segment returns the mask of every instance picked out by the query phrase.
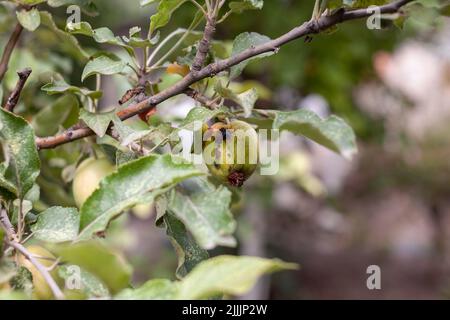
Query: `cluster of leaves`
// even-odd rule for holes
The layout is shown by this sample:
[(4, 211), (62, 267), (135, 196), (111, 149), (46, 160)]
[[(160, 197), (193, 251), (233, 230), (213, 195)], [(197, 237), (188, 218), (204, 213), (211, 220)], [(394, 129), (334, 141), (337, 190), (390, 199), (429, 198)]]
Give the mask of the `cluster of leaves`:
[[(245, 71), (246, 77), (262, 79), (263, 83), (270, 88), (280, 88), (290, 87), (303, 94), (307, 94), (313, 92), (319, 94), (325, 98), (333, 111), (343, 117), (350, 124), (357, 134), (360, 140), (365, 140), (379, 136), (382, 132), (379, 124), (373, 121), (358, 109), (353, 100), (353, 88), (370, 76), (373, 55), (378, 51), (391, 51), (403, 38), (410, 37), (420, 31), (442, 23), (444, 14), (448, 16), (450, 7), (447, 1), (429, 1), (425, 0), (412, 3), (401, 10), (407, 13), (408, 18), (392, 16), (387, 16), (381, 22), (382, 30), (370, 30), (362, 26), (360, 22), (340, 24), (337, 31), (321, 39), (317, 38), (306, 45), (301, 41), (294, 42), (285, 47), (276, 55), (271, 58), (249, 66)], [(289, 1), (285, 2), (271, 1), (266, 1), (263, 10), (256, 15), (247, 15), (245, 19), (239, 19), (239, 16), (232, 16), (227, 26), (222, 32), (229, 37), (257, 25), (259, 32), (271, 36), (280, 34), (292, 26), (292, 21), (300, 21), (310, 19), (313, 1)], [(290, 108), (289, 101), (284, 102), (283, 107)], [(402, 27), (402, 32), (395, 32), (396, 27)], [(282, 15), (284, 19), (272, 19)], [(328, 4), (332, 5), (334, 1), (330, 0)], [(346, 1), (347, 6), (352, 1)], [(278, 99), (278, 94), (272, 96)]]
[[(240, 63), (210, 79), (195, 83), (192, 88), (220, 101), (220, 107), (212, 109), (201, 105), (194, 107), (183, 119), (156, 114), (147, 122), (136, 119), (122, 121), (116, 114), (132, 102), (100, 112), (102, 93), (100, 83), (103, 76), (114, 76), (126, 91), (144, 83), (146, 97), (159, 92), (179, 81), (182, 76), (166, 73), (167, 64), (176, 62), (181, 65), (192, 65), (202, 33), (195, 30), (205, 18), (199, 7), (189, 28), (176, 30), (162, 40), (159, 30), (168, 24), (175, 11), (185, 5), (193, 5), (189, 0), (140, 0), (141, 7), (157, 4), (144, 37), (139, 26), (132, 27), (126, 36), (117, 36), (107, 27), (94, 28), (89, 22), (69, 23), (62, 28), (51, 12), (52, 8), (74, 4), (80, 6), (86, 14), (96, 15), (94, 0), (14, 0), (17, 6), (5, 5), (0, 14), (16, 11), (19, 23), (32, 34), (27, 35), (42, 41), (53, 49), (51, 53), (31, 47), (16, 50), (3, 84), (4, 90), (11, 90), (14, 84), (14, 71), (23, 66), (32, 66), (34, 75), (15, 114), (0, 109), (0, 138), (3, 148), (0, 170), (0, 198), (15, 227), (22, 216), (26, 224), (25, 232), (32, 235), (28, 241), (42, 243), (59, 257), (58, 278), (69, 279), (71, 264), (81, 268), (83, 289), (75, 297), (113, 297), (121, 299), (206, 298), (220, 294), (235, 295), (245, 293), (263, 273), (295, 267), (280, 261), (248, 257), (219, 256), (208, 260), (208, 251), (218, 246), (236, 247), (235, 231), (236, 222), (230, 210), (235, 194), (241, 192), (210, 179), (205, 171), (173, 155), (180, 130), (192, 130), (193, 121), (206, 122), (217, 117), (238, 118), (253, 124), (259, 129), (269, 128), (289, 131), (306, 137), (348, 158), (356, 152), (355, 134), (341, 118), (334, 116), (324, 119), (307, 110), (285, 111), (256, 109), (255, 105), (263, 91), (257, 87), (246, 88), (237, 81), (250, 60)], [(157, 210), (156, 225), (165, 229), (178, 255), (177, 281), (153, 279), (138, 288), (130, 289), (131, 266), (98, 236), (106, 233), (113, 220), (137, 205), (154, 203)], [(118, 166), (115, 172), (103, 179), (99, 187), (79, 209), (75, 208), (69, 186), (78, 163), (91, 152), (104, 154)], [(53, 135), (70, 127), (80, 121), (96, 132), (95, 140), (80, 141), (37, 153), (35, 137)], [(206, 61), (212, 62), (231, 57), (249, 48), (271, 40), (267, 36), (247, 32), (239, 35), (232, 41), (213, 41)], [(247, 10), (260, 10), (263, 6), (263, 0), (228, 1), (220, 22), (233, 13), (240, 14)], [(329, 5), (358, 7), (386, 1), (333, 1)], [(0, 284), (8, 282), (17, 273), (5, 256), (0, 267), (8, 269), (8, 276), (0, 278)], [(84, 66), (78, 79), (73, 78), (73, 67), (70, 60)], [(78, 39), (89, 39), (90, 46), (81, 46)], [(94, 75), (97, 79), (95, 89), (88, 81)], [(30, 93), (37, 88), (42, 92), (36, 98)], [(272, 54), (263, 54), (251, 60), (262, 59)], [(67, 296), (75, 294), (68, 289)], [(164, 105), (159, 113), (164, 114)]]

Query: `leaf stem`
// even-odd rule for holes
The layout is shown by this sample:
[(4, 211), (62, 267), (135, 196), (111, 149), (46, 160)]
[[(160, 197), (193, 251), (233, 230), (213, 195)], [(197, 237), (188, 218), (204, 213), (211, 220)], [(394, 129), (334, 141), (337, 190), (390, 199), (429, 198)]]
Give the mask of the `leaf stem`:
[(198, 2), (194, 0), (190, 0), (190, 2), (194, 4), (204, 15), (205, 17), (207, 16), (207, 12), (203, 7), (203, 6), (198, 3)]
[[(155, 49), (150, 56), (147, 61), (147, 66), (154, 68), (158, 67), (161, 63), (177, 49), (186, 38), (198, 25), (202, 20), (201, 18), (198, 22), (194, 20), (188, 28), (189, 29), (178, 29), (173, 32), (164, 39)], [(163, 55), (157, 62), (152, 65), (153, 60), (161, 49), (163, 47), (175, 36), (182, 33), (183, 33), (179, 40), (172, 46), (170, 50)]]

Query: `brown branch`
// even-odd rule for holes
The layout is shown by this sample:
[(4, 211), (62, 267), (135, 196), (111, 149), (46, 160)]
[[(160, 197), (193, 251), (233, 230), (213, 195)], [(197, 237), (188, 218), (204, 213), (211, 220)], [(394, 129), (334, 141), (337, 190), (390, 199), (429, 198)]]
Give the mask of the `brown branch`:
[(124, 104), (136, 96), (140, 94), (145, 92), (145, 87), (140, 85), (136, 87), (128, 90), (126, 92), (118, 102), (120, 106)]
[[(366, 9), (353, 10), (349, 11), (342, 9), (329, 16), (323, 16), (316, 20), (308, 21), (277, 38), (260, 45), (252, 47), (227, 59), (210, 64), (199, 71), (188, 75), (171, 87), (137, 104), (131, 106), (119, 112), (118, 116), (123, 120), (127, 119), (142, 112), (148, 111), (153, 108), (158, 104), (174, 96), (182, 93), (193, 84), (205, 78), (214, 76), (219, 73), (248, 59), (267, 52), (277, 52), (281, 46), (295, 40), (312, 34), (316, 34), (333, 26), (343, 22), (368, 17), (374, 13)], [(37, 138), (36, 142), (39, 149), (51, 148), (94, 134), (90, 129), (84, 128), (73, 130), (70, 133), (66, 132), (53, 137)], [(415, 0), (399, 0), (379, 7), (381, 13), (393, 13), (398, 12), (399, 8)]]
[(200, 103), (206, 107), (210, 109), (216, 109), (220, 107), (220, 106), (215, 100), (211, 99), (208, 97), (193, 89), (189, 88), (184, 91), (185, 94)]
[(8, 238), (9, 239), (13, 241), (18, 241), (18, 238), (13, 226), (10, 221), (8, 216), (6, 210), (2, 209), (0, 211), (0, 223), (5, 231)]
[(203, 67), (210, 48), (210, 44), (216, 29), (216, 18), (207, 16), (206, 19), (206, 23), (202, 38), (198, 46), (196, 54), (192, 66), (192, 72), (199, 72)]
[(11, 35), (9, 40), (5, 47), (2, 57), (0, 61), (0, 82), (2, 81), (5, 74), (8, 68), (9, 61), (12, 53), (18, 41), (23, 30), (22, 24), (18, 23), (17, 23), (13, 32)]
[(15, 107), (19, 101), (20, 95), (26, 82), (32, 71), (29, 67), (17, 73), (19, 77), (19, 79), (17, 82), (16, 86), (8, 98), (6, 104), (5, 103), (4, 109), (8, 111), (13, 112)]
[(56, 147), (63, 144), (87, 137), (94, 134), (92, 130), (86, 127), (82, 127), (78, 128), (70, 128), (64, 132), (60, 134), (53, 136), (40, 138), (36, 138), (36, 142), (38, 149), (48, 149)]
[(32, 263), (41, 274), (49, 286), (55, 298), (59, 300), (65, 299), (65, 296), (52, 277), (46, 267), (41, 264), (23, 245), (19, 243), (16, 233), (5, 210), (1, 208), (0, 213), (0, 219), (1, 225), (7, 234), (7, 244), (16, 250)]

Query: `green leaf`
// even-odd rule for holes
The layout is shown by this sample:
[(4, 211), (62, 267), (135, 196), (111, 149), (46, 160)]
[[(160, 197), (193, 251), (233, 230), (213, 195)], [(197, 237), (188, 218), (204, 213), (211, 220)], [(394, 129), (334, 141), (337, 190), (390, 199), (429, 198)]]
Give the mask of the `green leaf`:
[(113, 119), (114, 127), (115, 131), (116, 130), (119, 135), (119, 140), (121, 145), (123, 146), (127, 146), (131, 143), (135, 141), (140, 140), (148, 136), (152, 132), (151, 128), (150, 130), (137, 130), (134, 128), (126, 124), (117, 117)]
[(24, 217), (27, 217), (27, 214), (32, 210), (33, 206), (31, 202), (27, 200), (24, 200), (16, 199), (13, 201), (11, 221), (14, 225), (16, 225), (18, 220), (19, 214), (19, 210), (22, 209), (22, 213)]
[[(253, 46), (257, 46), (265, 43), (272, 40), (266, 36), (254, 32), (248, 33), (250, 32), (246, 32), (241, 34), (236, 37), (233, 43), (232, 56), (234, 56), (249, 48)], [(235, 66), (231, 67), (230, 73), (230, 77), (233, 79), (239, 76), (250, 61), (251, 61), (272, 55), (274, 52), (267, 52), (269, 53), (264, 53), (251, 58), (244, 61)]]
[(246, 10), (259, 10), (263, 8), (264, 0), (245, 0), (243, 1), (234, 1), (230, 2), (229, 6), (232, 11), (237, 13), (241, 13)]
[(80, 119), (84, 121), (87, 126), (95, 132), (97, 136), (102, 137), (105, 135), (108, 128), (110, 124), (113, 120), (118, 119), (115, 109), (109, 112), (101, 113), (92, 113), (87, 111), (83, 109), (80, 109)]
[(249, 117), (252, 113), (255, 104), (258, 99), (258, 94), (255, 88), (250, 89), (239, 94), (234, 93), (231, 89), (223, 87), (221, 82), (219, 80), (216, 84), (215, 89), (219, 95), (224, 98), (229, 99), (237, 103), (244, 111), (244, 116)]
[(61, 125), (63, 125), (68, 118), (71, 114), (73, 110), (79, 108), (79, 103), (76, 97), (70, 93), (59, 98), (52, 104), (48, 106), (40, 111), (33, 117), (32, 124), (35, 130), (37, 136), (48, 136), (56, 134)]
[(211, 249), (219, 245), (228, 246), (232, 247), (236, 245), (236, 241), (232, 235), (236, 227), (236, 223), (229, 209), (231, 198), (231, 193), (226, 187), (222, 186), (216, 188), (211, 184), (200, 184), (199, 181), (194, 179), (182, 184), (183, 190), (172, 190), (168, 199), (168, 210), (174, 214), (185, 226), (190, 232), (200, 246), (204, 249)]
[(63, 262), (78, 266), (97, 277), (110, 289), (112, 293), (116, 293), (129, 285), (132, 272), (131, 266), (118, 254), (98, 241), (87, 241), (85, 242), (81, 242), (55, 246), (54, 249)]
[(22, 291), (26, 293), (26, 294), (30, 296), (32, 292), (33, 288), (33, 277), (30, 271), (26, 268), (22, 266), (20, 266), (17, 271), (15, 275), (10, 279), (9, 283), (14, 291)]
[(98, 99), (102, 97), (102, 91), (92, 91), (86, 88), (82, 88), (67, 84), (63, 79), (53, 79), (51, 83), (46, 84), (40, 89), (50, 95), (66, 93), (73, 93), (81, 95), (90, 97), (94, 99)]
[[(77, 266), (69, 266), (60, 266), (58, 269), (58, 275), (66, 281), (70, 281), (71, 277), (76, 275), (73, 273), (79, 271), (79, 279), (81, 288), (75, 291), (80, 291), (84, 296), (91, 299), (94, 298), (108, 298), (110, 295), (109, 291), (106, 285), (102, 281), (92, 274), (81, 268)], [(73, 290), (65, 289), (70, 292)]]
[(17, 17), (20, 24), (26, 29), (30, 31), (32, 31), (36, 30), (39, 26), (41, 22), (40, 14), (38, 10), (35, 8), (30, 9), (32, 10), (24, 10), (26, 9), (17, 12)]
[(120, 73), (124, 70), (127, 65), (127, 63), (121, 60), (114, 60), (106, 56), (100, 56), (91, 61), (88, 62), (84, 69), (82, 74), (81, 81), (84, 81), (88, 77), (95, 74), (110, 75)]
[(134, 152), (130, 151), (128, 151), (126, 152), (119, 149), (117, 149), (115, 155), (115, 157), (116, 165), (119, 166), (129, 162), (137, 159), (138, 157)]
[(141, 29), (141, 28), (136, 26), (129, 29), (129, 37), (123, 36), (122, 39), (130, 46), (134, 48), (143, 48), (156, 44), (159, 40), (160, 36), (159, 32), (155, 34), (155, 36), (150, 39), (144, 39), (140, 37)]
[(200, 263), (185, 278), (180, 281), (171, 282), (168, 280), (158, 279), (149, 281), (142, 286), (136, 289), (126, 289), (118, 294), (115, 298), (122, 299), (151, 300), (152, 299), (179, 299), (186, 300), (205, 299), (215, 297), (218, 295), (229, 295), (236, 296), (244, 294), (250, 290), (261, 276), (281, 270), (292, 270), (297, 269), (297, 264), (286, 263), (276, 259), (271, 260), (257, 257), (241, 256), (240, 257), (224, 255), (215, 257)]
[(90, 238), (94, 233), (105, 230), (110, 220), (118, 215), (126, 209), (130, 208), (138, 204), (152, 202), (154, 198), (164, 192), (175, 184), (193, 176), (202, 175), (192, 164), (183, 163), (181, 158), (174, 157), (169, 155), (151, 155), (127, 163), (119, 168), (117, 172), (110, 175), (103, 179), (98, 189), (86, 200), (81, 209), (81, 232), (78, 238), (83, 239)]
[[(1, 193), (1, 191), (5, 190), (9, 193), (17, 195), (18, 191), (17, 188), (12, 182), (8, 181), (5, 175), (7, 168), (7, 163), (1, 163), (0, 165), (0, 195), (5, 195)], [(8, 193), (8, 198), (11, 198), (12, 196), (10, 197)], [(0, 128), (1, 130), (1, 126)]]
[(82, 21), (78, 23), (74, 23), (70, 22), (66, 25), (66, 31), (70, 33), (71, 34), (79, 34), (87, 36), (92, 37), (94, 36), (94, 32), (91, 26), (88, 22)]
[(152, 35), (155, 30), (164, 26), (169, 22), (172, 15), (181, 5), (188, 0), (161, 0), (158, 7), (157, 12), (151, 16), (150, 32)]
[(83, 12), (91, 16), (96, 16), (98, 15), (98, 11), (96, 6), (94, 2), (93, 1), (95, 0), (48, 0), (48, 5), (52, 7), (56, 7), (72, 5), (76, 5), (82, 8)]
[(93, 30), (91, 26), (88, 22), (81, 22), (76, 24), (72, 23), (67, 23), (66, 29), (69, 33), (74, 34), (80, 34), (91, 37), (98, 43), (102, 44), (106, 43), (111, 45), (115, 45), (124, 48), (128, 52), (130, 56), (134, 56), (134, 52), (133, 48), (124, 43), (120, 37), (114, 35), (114, 34), (109, 28), (105, 27), (98, 28)]
[(76, 208), (51, 207), (38, 215), (38, 220), (31, 228), (34, 238), (44, 241), (54, 243), (69, 241), (76, 239), (79, 229), (79, 223), (80, 217)]
[(270, 113), (275, 114), (275, 119), (273, 125), (274, 129), (286, 130), (298, 135), (302, 135), (340, 154), (349, 160), (357, 152), (357, 148), (355, 135), (351, 127), (339, 117), (333, 115), (326, 119), (322, 119), (313, 112), (305, 109), (301, 109), (296, 111), (288, 112), (271, 111)]
[(176, 283), (169, 280), (163, 279), (155, 279), (147, 282), (140, 287), (136, 289), (126, 289), (121, 292), (114, 298), (120, 300), (172, 300), (176, 297), (177, 289)]
[(219, 256), (201, 263), (187, 276), (181, 281), (177, 298), (186, 300), (201, 299), (212, 297), (218, 294), (224, 294), (236, 296), (244, 294), (251, 289), (262, 275), (285, 269), (292, 270), (298, 267), (294, 264), (286, 263), (276, 259), (270, 260), (256, 257), (242, 256), (238, 257), (234, 256)]
[(39, 201), (40, 197), (40, 187), (36, 182), (32, 187), (25, 195), (24, 199), (31, 202), (32, 203)]
[(40, 162), (39, 157), (35, 143), (35, 136), (31, 127), (24, 119), (0, 108), (0, 139), (4, 146), (9, 158), (9, 162), (3, 164), (3, 168), (0, 172), (0, 187), (7, 185), (13, 190), (9, 190), (19, 198), (23, 199), (27, 191), (31, 189), (40, 171)]
[(78, 41), (75, 37), (68, 33), (58, 28), (54, 21), (52, 16), (49, 12), (45, 11), (40, 11), (41, 23), (43, 25), (50, 29), (56, 36), (60, 42), (60, 46), (62, 50), (76, 59), (81, 62), (86, 61), (90, 56), (80, 45)]
[(181, 128), (188, 130), (194, 130), (194, 122), (199, 122), (204, 123), (211, 119), (220, 115), (226, 115), (229, 113), (227, 108), (223, 107), (215, 109), (211, 109), (203, 107), (196, 107), (191, 109), (186, 117), (180, 125), (180, 129)]
[(182, 278), (188, 273), (199, 263), (204, 260), (208, 259), (209, 256), (206, 250), (203, 249), (198, 245), (187, 231), (182, 222), (178, 220), (175, 216), (170, 213), (166, 213), (163, 217), (164, 224), (162, 225), (166, 228), (166, 232), (169, 237), (171, 242), (174, 247), (178, 257), (178, 264), (176, 274), (178, 278)]

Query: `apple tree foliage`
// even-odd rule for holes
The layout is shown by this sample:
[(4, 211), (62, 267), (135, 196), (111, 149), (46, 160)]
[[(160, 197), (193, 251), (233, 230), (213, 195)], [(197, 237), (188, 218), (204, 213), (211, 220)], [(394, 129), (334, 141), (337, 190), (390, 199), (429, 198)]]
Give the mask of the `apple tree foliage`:
[[(97, 16), (108, 13), (99, 11), (94, 0), (12, 0), (0, 2), (0, 31), (9, 31), (17, 22), (23, 29), (24, 42), (15, 48), (0, 87), (0, 97), (3, 102), (14, 88), (19, 70), (28, 66), (33, 72), (13, 113), (0, 107), (0, 207), (18, 238), (13, 238), (3, 218), (0, 230), (0, 298), (33, 298), (33, 280), (16, 263), (12, 242), (40, 244), (57, 257), (51, 275), (66, 298), (152, 299), (202, 299), (223, 296), (234, 296), (246, 293), (262, 275), (276, 271), (296, 268), (295, 264), (255, 257), (223, 255), (209, 258), (209, 251), (219, 246), (232, 247), (238, 245), (235, 236), (237, 224), (230, 208), (246, 187), (234, 188), (213, 180), (205, 169), (179, 159), (174, 150), (179, 131), (190, 127), (194, 121), (206, 122), (218, 116), (236, 118), (254, 124), (258, 128), (285, 130), (308, 138), (348, 158), (356, 152), (356, 139), (351, 127), (341, 118), (334, 116), (323, 119), (309, 110), (283, 111), (282, 106), (274, 106), (268, 110), (260, 110), (255, 107), (261, 91), (254, 87), (245, 89), (235, 85), (249, 62), (255, 65), (263, 58), (269, 63), (278, 50), (254, 56), (190, 85), (191, 89), (201, 92), (219, 105), (216, 109), (201, 101), (183, 118), (169, 112), (179, 95), (168, 96), (157, 108), (157, 112), (142, 120), (136, 117), (125, 120), (118, 115), (137, 101), (138, 94), (122, 104), (99, 110), (102, 100), (117, 101), (133, 88), (141, 87), (144, 98), (169, 90), (178, 84), (186, 74), (167, 73), (167, 65), (176, 63), (191, 68), (201, 47), (206, 12), (211, 5), (221, 5), (216, 21), (226, 29), (227, 17), (236, 15), (241, 19), (257, 10), (264, 10), (264, 0), (191, 1), (183, 0), (153, 0), (127, 1), (127, 6), (141, 6), (142, 10), (152, 12), (147, 25), (131, 27), (126, 34), (115, 34), (110, 28), (94, 24)], [(156, 209), (155, 227), (164, 228), (178, 256), (177, 280), (151, 279), (138, 286), (132, 284), (133, 268), (107, 239), (116, 220), (137, 206), (153, 204)], [(70, 186), (78, 164), (87, 157), (105, 155), (116, 167), (115, 172), (102, 179), (99, 188), (77, 209)], [(228, 39), (210, 39), (203, 66), (228, 59), (271, 40), (268, 36), (249, 31)], [(39, 148), (38, 138), (54, 136), (77, 128), (77, 124), (92, 129), (93, 135), (47, 149)], [(330, 0), (324, 14), (388, 4), (389, 0)], [(438, 0), (412, 2), (395, 21), (398, 25), (418, 6), (444, 14), (446, 7)], [(168, 31), (174, 12), (188, 9), (192, 12), (190, 26)], [(60, 12), (73, 4), (81, 9), (82, 22), (66, 22)], [(124, 91), (111, 93), (102, 90), (101, 81), (107, 79)], [(76, 270), (78, 287), (74, 288), (67, 284), (72, 282)]]

